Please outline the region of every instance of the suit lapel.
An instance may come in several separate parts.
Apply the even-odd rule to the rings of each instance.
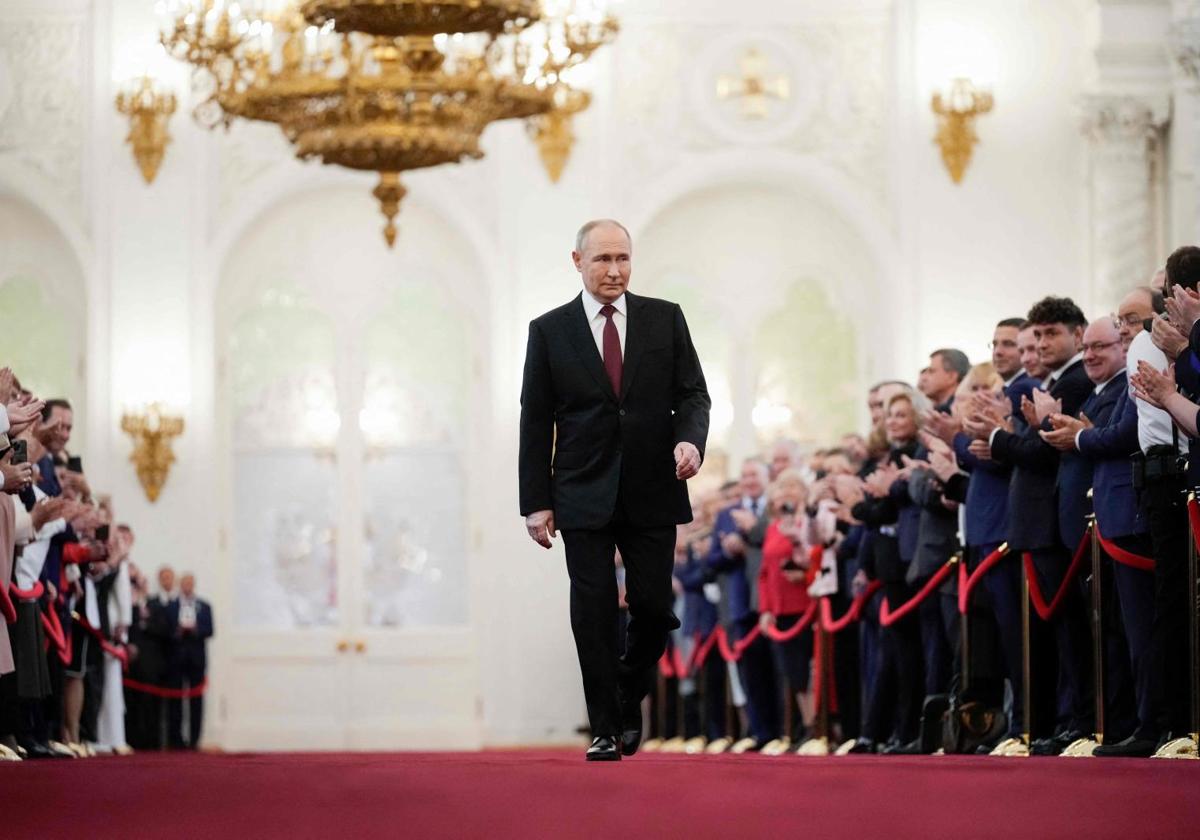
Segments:
[[[566,319],[566,332],[571,343],[584,366],[604,392],[615,400],[616,396],[610,383],[583,308],[581,292],[567,308]]]
[[[645,304],[641,298],[626,292],[626,298],[628,314],[626,325],[625,350],[623,358],[621,400],[623,401],[629,392],[631,383],[636,373],[649,333],[649,327],[644,321]]]

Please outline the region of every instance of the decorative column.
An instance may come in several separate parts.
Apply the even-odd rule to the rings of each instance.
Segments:
[[[1200,167],[1200,145],[1197,141],[1197,131],[1200,127],[1200,17],[1184,17],[1175,21],[1171,27],[1169,40],[1176,71],[1173,78],[1173,125],[1178,128],[1171,135],[1171,165],[1170,178],[1172,201],[1171,205],[1172,221],[1168,248],[1200,242],[1200,191],[1197,186],[1197,171]]]
[[[1114,308],[1128,290],[1147,281],[1159,260],[1164,223],[1162,158],[1163,132],[1169,117],[1169,106],[1167,96],[1139,96],[1119,94],[1093,94],[1083,97],[1083,130],[1090,142],[1088,181],[1090,235],[1091,309]]]

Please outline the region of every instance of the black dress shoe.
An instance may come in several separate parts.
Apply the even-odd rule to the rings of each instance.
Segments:
[[[1060,755],[1066,748],[1075,741],[1089,736],[1085,732],[1070,730],[1045,739],[1034,740],[1030,750],[1031,755],[1054,756]]]
[[[640,700],[635,702],[623,692],[618,690],[618,698],[622,729],[620,740],[620,753],[625,756],[631,756],[636,753],[642,741],[643,725]]]
[[[60,757],[45,744],[30,740],[23,740],[19,742],[19,747],[25,751],[27,759],[52,759]]]
[[[893,742],[880,751],[885,755],[917,755],[921,754],[921,747],[920,740],[917,739],[907,743]]]
[[[617,739],[609,736],[600,736],[593,739],[592,745],[587,750],[585,755],[586,761],[619,761],[622,757],[617,745]]]
[[[875,742],[865,737],[860,737],[855,741],[854,745],[849,748],[848,754],[873,754],[877,751]]]
[[[1148,740],[1133,735],[1123,740],[1112,744],[1104,744],[1096,747],[1093,754],[1099,757],[1149,757],[1155,754],[1158,747],[1158,740]]]

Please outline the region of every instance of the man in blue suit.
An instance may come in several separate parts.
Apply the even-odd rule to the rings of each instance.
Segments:
[[[1033,325],[1042,364],[1050,371],[1046,380],[1049,392],[1037,391],[1029,414],[1037,413],[1036,424],[1020,432],[1011,421],[992,410],[982,428],[976,427],[976,436],[988,442],[992,458],[1015,467],[1010,489],[1008,542],[1015,552],[1031,553],[1041,589],[1049,599],[1062,585],[1075,546],[1065,546],[1058,520],[1058,452],[1037,435],[1048,413],[1076,415],[1094,388],[1084,369],[1080,347],[1087,321],[1079,307],[1068,298],[1047,297],[1032,306],[1027,320]],[[1050,621],[1062,676],[1057,705],[1057,731],[1032,749],[1041,754],[1057,754],[1075,740],[1091,732],[1093,727],[1088,664],[1090,657],[1086,612],[1081,588],[1076,581],[1057,615]],[[1053,669],[1041,667],[1034,687],[1060,683]],[[1034,726],[1042,726],[1047,715],[1032,715]]]
[[[732,644],[750,633],[759,621],[751,588],[756,584],[761,553],[753,549],[747,537],[767,509],[766,485],[768,473],[766,463],[751,459],[743,464],[740,483],[742,496],[738,502],[720,511],[715,521],[706,563],[709,569],[716,574],[720,590],[719,614]],[[761,637],[745,649],[737,665],[737,672],[745,692],[749,737],[759,747],[778,737],[780,728],[778,695],[774,683],[774,670],[768,641]],[[748,741],[740,748],[753,747]]]
[[[195,576],[185,572],[180,581],[180,596],[168,604],[165,614],[166,622],[171,631],[174,642],[170,681],[172,687],[195,689],[205,683],[207,666],[206,645],[214,630],[211,606],[206,601],[195,597]],[[184,701],[171,702],[169,719],[170,727],[169,739],[172,746],[178,748],[184,746],[182,728],[182,702],[189,703],[189,721],[187,747],[196,750],[201,736],[204,706],[202,692]]]

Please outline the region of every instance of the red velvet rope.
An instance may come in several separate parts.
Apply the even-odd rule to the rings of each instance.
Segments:
[[[10,625],[15,624],[17,619],[16,609],[8,593],[8,587],[0,582],[0,611],[6,623]]]
[[[1194,542],[1196,546],[1197,551],[1200,552],[1200,503],[1194,498],[1189,498],[1187,505],[1188,514]]]
[[[35,582],[34,586],[27,590],[23,590],[18,588],[15,583],[11,585],[11,591],[18,599],[25,600],[39,600],[45,592],[43,584],[40,580]]]
[[[127,669],[129,662],[127,649],[123,646],[115,645],[106,638],[100,629],[94,627],[80,614],[72,612],[72,616],[76,623],[95,638],[99,643],[103,651],[115,657],[121,662],[123,671]]]
[[[1009,552],[1007,544],[1003,544],[988,555],[976,569],[975,571],[968,574],[965,563],[961,563],[959,569],[958,609],[961,614],[965,615],[968,611],[970,594],[985,574],[997,565]]]
[[[797,622],[791,627],[786,630],[780,630],[774,625],[769,625],[762,629],[762,633],[774,642],[786,642],[796,637],[812,624],[817,614],[817,601],[813,600]]]
[[[949,577],[958,559],[954,559],[945,563],[926,583],[919,592],[894,611],[890,607],[886,595],[881,604],[880,613],[880,624],[886,627],[891,625],[903,618],[914,610]]]
[[[1114,543],[1105,539],[1097,527],[1095,533],[1103,550],[1114,560],[1130,567],[1145,571],[1153,571],[1155,567],[1155,562],[1153,558],[1142,556],[1121,548]]]
[[[1028,586],[1031,600],[1040,618],[1044,621],[1049,621],[1056,613],[1064,601],[1072,581],[1083,565],[1083,561],[1090,543],[1090,529],[1084,535],[1057,591],[1051,601],[1047,603],[1041,590],[1036,573],[1031,552],[1025,552],[1023,556],[1025,571],[1029,582]]]
[[[737,662],[744,652],[762,633],[761,625],[755,625],[745,636],[730,646],[727,634],[723,627],[718,627],[717,646],[721,656],[727,662]]]
[[[123,686],[131,690],[167,699],[188,699],[201,696],[207,691],[207,680],[188,689],[176,689],[139,682],[128,678],[123,678]]]
[[[57,613],[54,609],[50,608],[40,614],[40,620],[49,637],[46,642],[55,646],[57,658],[65,665],[69,664],[71,659],[71,651],[63,628]]]
[[[827,597],[821,599],[821,620],[822,628],[825,632],[836,634],[852,623],[861,619],[862,611],[870,600],[882,587],[882,583],[877,580],[871,580],[860,594],[854,598],[846,613],[835,621],[832,616],[832,605]]]
[[[702,644],[698,645],[694,650],[685,673],[693,673],[701,667],[716,644],[719,636],[718,632],[720,628],[717,626],[709,635]]]

